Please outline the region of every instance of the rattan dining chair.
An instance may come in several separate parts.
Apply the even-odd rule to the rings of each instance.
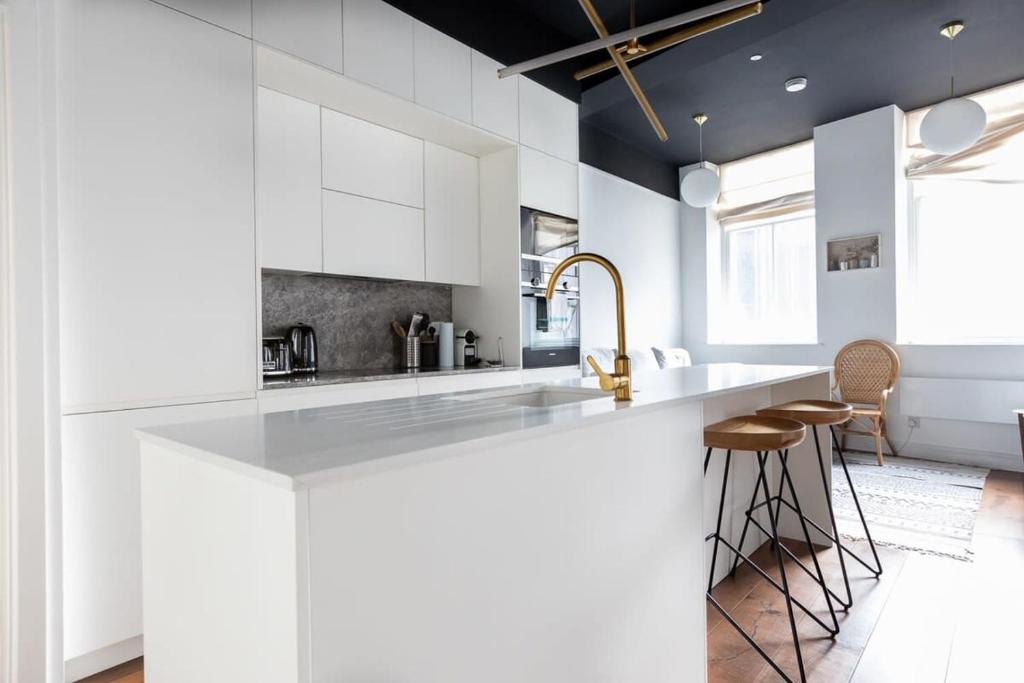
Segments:
[[[895,350],[886,343],[876,340],[865,339],[852,342],[843,347],[836,356],[834,366],[835,383],[833,390],[838,392],[841,401],[854,405],[852,419],[838,428],[842,439],[841,446],[845,451],[847,434],[873,436],[878,464],[884,465],[882,438],[887,442],[892,455],[899,455],[888,435],[886,425],[886,404],[899,376],[900,360]]]

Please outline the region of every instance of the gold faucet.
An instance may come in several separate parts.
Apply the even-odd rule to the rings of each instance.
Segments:
[[[549,279],[546,294],[547,299],[553,298],[558,279],[564,270],[578,263],[588,261],[603,266],[608,272],[614,282],[616,295],[616,313],[618,349],[613,373],[607,373],[598,364],[593,356],[588,355],[586,359],[599,378],[601,388],[606,391],[614,391],[616,401],[632,401],[631,362],[626,352],[626,329],[623,284],[619,270],[607,259],[595,253],[579,253],[564,260],[556,266]]]

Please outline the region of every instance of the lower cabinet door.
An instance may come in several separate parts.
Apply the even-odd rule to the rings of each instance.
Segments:
[[[552,367],[542,367],[522,370],[523,384],[553,382],[572,379],[580,379],[582,376],[581,366],[577,365],[572,366]]]
[[[419,394],[426,395],[517,385],[521,384],[521,372],[517,370],[498,370],[494,371],[418,378]]]
[[[424,240],[424,215],[421,209],[334,191],[323,190],[324,271],[333,274],[419,281],[425,279]]]
[[[139,447],[133,429],[159,425],[256,414],[255,399],[63,416],[62,423],[64,651],[72,681],[141,655],[142,615],[141,522]],[[135,639],[137,644],[123,643]]]
[[[258,392],[259,412],[263,414],[330,406],[417,396],[416,379],[396,379],[328,386],[304,388],[271,389]]]

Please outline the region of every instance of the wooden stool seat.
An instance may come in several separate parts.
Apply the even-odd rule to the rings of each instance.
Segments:
[[[708,448],[757,452],[787,449],[800,443],[804,440],[806,429],[803,423],[790,419],[753,415],[746,415],[727,419],[704,428],[704,445]]]
[[[850,404],[826,400],[797,400],[774,405],[767,408],[757,410],[757,415],[762,416],[775,417],[796,420],[806,425],[829,425],[842,424],[849,420],[855,410]]]

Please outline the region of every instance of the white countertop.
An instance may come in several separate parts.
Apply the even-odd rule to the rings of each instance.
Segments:
[[[637,411],[692,401],[829,372],[830,367],[769,365],[713,364],[645,373],[634,376],[634,401],[614,402],[611,396],[553,407],[517,407],[485,399],[518,390],[512,387],[371,402],[181,424],[137,430],[136,435],[143,441],[156,443],[265,480],[295,490],[346,477],[360,476],[383,467],[407,466],[427,459],[476,450],[485,446],[487,440],[536,435],[539,430],[571,428],[591,420],[619,419]],[[597,388],[596,377],[556,382],[551,385],[572,388]]]

